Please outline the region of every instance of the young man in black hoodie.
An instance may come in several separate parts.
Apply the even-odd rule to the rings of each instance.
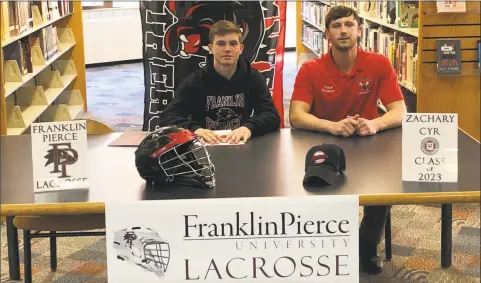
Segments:
[[[241,30],[231,22],[222,20],[211,26],[209,33],[209,50],[212,57],[205,67],[192,73],[184,78],[176,91],[173,99],[166,107],[160,116],[161,126],[176,125],[190,130],[201,136],[204,141],[212,144],[222,142],[234,143],[245,142],[251,137],[258,136],[276,130],[280,127],[280,116],[274,104],[266,83],[265,77],[257,70],[251,67],[249,62],[242,56],[243,46],[241,42],[242,34]],[[221,136],[214,133],[218,130],[233,130],[227,136]]]

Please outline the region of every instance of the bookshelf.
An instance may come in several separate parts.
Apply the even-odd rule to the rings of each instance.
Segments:
[[[472,1],[465,1],[465,12],[454,12],[438,13],[436,2],[418,1],[416,6],[404,6],[403,1],[395,1],[395,9],[396,21],[391,21],[385,5],[387,1],[306,1],[297,3],[297,39],[296,46],[298,67],[305,61],[326,53],[330,46],[324,36],[324,18],[331,6],[338,5],[344,5],[352,7],[358,11],[363,27],[363,35],[359,42],[361,48],[387,55],[398,75],[398,80],[405,97],[414,96],[415,112],[424,113],[458,113],[460,129],[480,142],[480,71],[478,67],[478,60],[477,42],[480,38],[480,9],[481,3]],[[437,40],[460,40],[461,73],[456,75],[438,75],[437,70]],[[370,3],[375,6],[365,7]],[[400,18],[407,19],[403,23]],[[375,37],[377,44],[372,42]]]
[[[2,18],[1,38],[0,83],[1,91],[0,98],[1,114],[0,129],[2,135],[12,135],[29,134],[31,123],[40,122],[65,121],[74,119],[87,110],[85,63],[83,41],[82,10],[81,1],[26,1],[22,2],[10,1],[0,3],[0,14]]]

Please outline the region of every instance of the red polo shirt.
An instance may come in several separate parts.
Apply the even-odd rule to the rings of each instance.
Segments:
[[[353,116],[359,114],[363,118],[372,120],[378,117],[377,102],[379,98],[384,105],[404,99],[397,79],[395,71],[387,57],[381,54],[373,53],[358,48],[355,65],[350,74],[343,73],[335,65],[330,52],[318,58],[311,59],[302,65],[297,75],[292,96],[292,101],[297,100],[311,105],[311,113],[319,118],[334,121],[340,121],[349,115]]]

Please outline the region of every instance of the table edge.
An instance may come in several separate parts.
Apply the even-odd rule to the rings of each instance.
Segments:
[[[462,192],[442,192],[420,193],[406,193],[394,194],[372,195],[359,195],[359,206],[373,205],[372,206],[410,205],[441,204],[468,203],[477,203],[481,202],[481,196],[480,191],[466,191]],[[46,203],[24,204],[2,204],[0,207],[0,216],[6,216],[47,215],[71,215],[94,214],[105,214],[105,202],[68,202],[66,203]]]

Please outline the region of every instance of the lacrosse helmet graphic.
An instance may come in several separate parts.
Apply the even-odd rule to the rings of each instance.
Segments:
[[[199,187],[204,187],[211,188],[215,187],[215,168],[211,160],[205,145],[200,141],[200,137],[189,130],[174,126],[166,126],[158,129],[147,136],[140,144],[135,153],[135,160],[137,169],[141,177],[148,182],[163,184],[170,183]]]
[[[154,273],[159,277],[163,277],[167,269],[170,257],[170,248],[169,243],[161,238],[156,231],[145,227],[133,227],[130,229],[124,229],[114,232],[114,247],[117,253],[117,258],[120,260],[129,262],[138,265],[146,270]]]

